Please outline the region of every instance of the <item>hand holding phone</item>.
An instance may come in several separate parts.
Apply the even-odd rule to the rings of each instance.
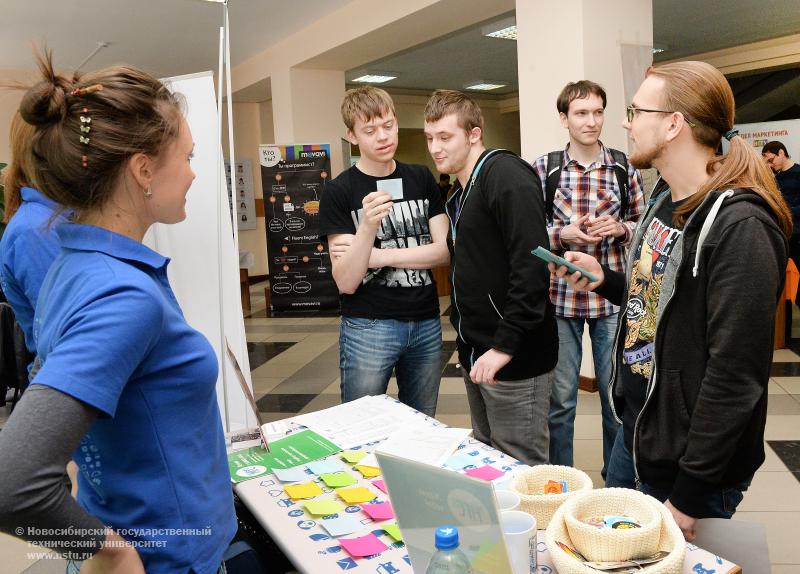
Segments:
[[[531,253],[549,263],[553,263],[556,267],[565,267],[572,273],[578,272],[591,283],[598,281],[599,278],[585,269],[559,256],[540,246],[530,252]]]

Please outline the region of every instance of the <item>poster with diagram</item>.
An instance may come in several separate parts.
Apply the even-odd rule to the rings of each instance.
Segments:
[[[250,160],[241,160],[236,162],[235,168],[232,174],[230,163],[226,161],[225,166],[231,212],[235,214],[239,230],[253,230],[257,229],[252,166]]]
[[[322,313],[333,314],[339,310],[339,294],[333,279],[327,245],[320,240],[319,207],[321,194],[325,183],[330,176],[330,144],[308,144],[284,145],[270,144],[259,147],[264,202],[267,248],[271,293],[271,312],[276,316],[285,315]]]

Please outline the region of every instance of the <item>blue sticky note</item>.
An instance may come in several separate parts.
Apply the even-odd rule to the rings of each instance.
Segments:
[[[308,467],[313,473],[318,475],[328,473],[333,473],[345,470],[343,464],[337,460],[325,460],[312,462],[308,464]]]
[[[450,457],[445,463],[445,466],[454,470],[463,470],[466,466],[475,465],[479,462],[479,458],[471,456],[467,454],[459,454]]]
[[[298,482],[307,480],[309,477],[306,473],[303,467],[294,467],[292,468],[284,469],[276,468],[272,469],[276,477],[282,482]]]
[[[320,520],[319,523],[332,536],[338,536],[347,535],[362,530],[363,526],[358,518],[354,516],[345,514],[334,518]]]

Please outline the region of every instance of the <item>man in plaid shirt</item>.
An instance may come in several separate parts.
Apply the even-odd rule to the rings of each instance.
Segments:
[[[623,153],[605,147],[599,140],[603,125],[606,94],[600,85],[586,80],[567,84],[558,97],[557,107],[562,124],[569,132],[569,142],[564,152],[547,154],[537,159],[533,166],[541,179],[542,189],[546,190],[549,176],[551,188],[550,199],[545,191],[550,249],[558,254],[568,250],[586,252],[615,271],[624,271],[625,249],[633,235],[633,229],[644,207],[643,185],[640,173],[629,165]],[[619,308],[592,292],[578,292],[571,289],[566,281],[553,277],[550,290],[551,299],[555,307],[559,338],[559,357],[551,393],[549,420],[551,464],[573,466],[573,434],[582,351],[583,324],[588,324],[602,409],[603,437],[603,478],[619,426],[609,404],[608,388],[611,372],[611,356]]]

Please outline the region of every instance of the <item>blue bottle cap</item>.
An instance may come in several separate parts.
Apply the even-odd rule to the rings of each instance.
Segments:
[[[435,534],[435,545],[438,550],[450,550],[459,546],[459,539],[457,527],[450,525],[444,525],[437,528]]]

